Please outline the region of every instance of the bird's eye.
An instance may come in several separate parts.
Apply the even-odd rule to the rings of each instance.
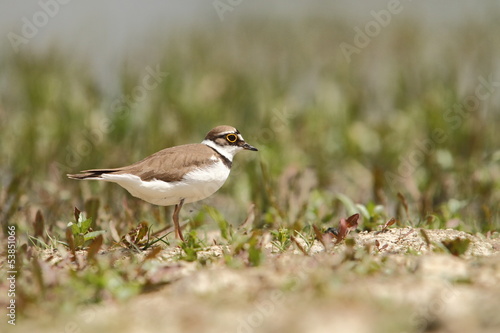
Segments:
[[[226,140],[231,143],[233,143],[237,141],[238,137],[236,134],[227,134],[226,136]]]

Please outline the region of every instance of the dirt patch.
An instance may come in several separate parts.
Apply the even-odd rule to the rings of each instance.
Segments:
[[[488,256],[499,251],[500,243],[498,239],[488,239],[482,235],[472,235],[465,232],[451,229],[441,230],[423,230],[412,228],[406,228],[402,229],[389,229],[383,232],[362,232],[356,236],[356,243],[360,245],[375,245],[377,240],[379,243],[378,247],[381,253],[385,253],[402,254],[412,252],[416,252],[416,254],[425,254],[430,252],[434,252],[439,249],[444,250],[443,246],[443,242],[458,239],[462,240],[466,239],[470,240],[470,244],[464,254],[466,257],[471,256]],[[427,242],[423,233],[429,238]]]

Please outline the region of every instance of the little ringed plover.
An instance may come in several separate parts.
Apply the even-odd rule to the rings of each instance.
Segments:
[[[180,228],[178,215],[183,204],[198,201],[206,198],[216,192],[224,183],[229,175],[234,155],[240,151],[245,150],[257,151],[258,149],[246,143],[242,136],[237,129],[231,126],[218,126],[210,131],[202,142],[198,144],[188,144],[164,149],[128,166],[109,169],[96,169],[86,170],[79,174],[68,174],[68,178],[83,180],[87,179],[104,181],[117,183],[124,188],[134,196],[153,204],[164,206],[175,205],[173,216],[175,235],[183,241],[184,239]]]

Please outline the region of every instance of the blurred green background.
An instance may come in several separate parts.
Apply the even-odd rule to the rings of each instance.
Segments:
[[[19,333],[31,330],[53,332],[58,325],[68,331],[96,331],[97,325],[116,325],[115,331],[133,330],[130,321],[141,324],[185,324],[185,331],[215,330],[253,314],[257,300],[269,298],[273,291],[284,292],[282,306],[294,311],[271,310],[268,318],[274,325],[285,321],[297,331],[312,322],[311,329],[350,322],[364,324],[368,331],[411,331],[399,322],[428,310],[426,330],[443,329],[439,321],[449,304],[461,307],[446,320],[457,327],[474,316],[483,329],[496,319],[497,300],[494,258],[456,258],[428,239],[424,229],[452,228],[476,234],[478,243],[500,230],[500,38],[500,4],[497,0],[387,1],[225,1],[155,1],[91,0],[62,3],[57,0],[0,1],[0,243],[7,244],[6,226],[16,225],[16,298]],[[91,168],[117,167],[130,164],[166,147],[202,141],[209,129],[222,124],[234,125],[259,152],[241,152],[235,159],[229,180],[216,194],[200,202],[183,206],[181,221],[190,221],[184,232],[189,242],[176,244],[171,234],[161,246],[144,250],[143,243],[123,240],[141,221],[156,230],[170,226],[172,209],[155,206],[134,198],[116,184],[70,180],[65,174]],[[377,230],[392,217],[398,219],[394,227],[415,226],[426,240],[428,257],[410,244],[404,252],[381,252],[388,244],[355,244],[353,238],[313,257],[299,251],[298,237],[311,249],[318,234],[355,212],[362,216],[357,230]],[[96,237],[85,250],[72,252],[70,240],[90,235],[90,229],[66,234],[69,222],[74,220],[74,206],[92,218],[92,231],[104,232],[104,240]],[[7,309],[8,298],[7,268],[0,269],[0,308]],[[425,286],[442,280],[446,291],[453,287],[465,297],[451,299]],[[432,265],[440,268],[431,274],[424,264],[434,257],[449,257]],[[145,311],[130,315],[122,309],[132,304]],[[401,238],[420,237],[397,228]],[[157,296],[161,303],[141,303]],[[6,268],[6,256],[0,256],[0,267]],[[302,276],[295,290],[293,276]],[[378,281],[387,287],[381,295]],[[90,312],[100,317],[83,319]],[[455,244],[470,244],[457,238]]]
[[[15,223],[28,233],[37,210],[41,210],[52,233],[63,233],[75,205],[82,209],[89,198],[98,198],[98,227],[104,230],[111,219],[125,230],[143,219],[159,225],[171,223],[169,215],[163,210],[137,200],[116,185],[68,180],[65,174],[89,168],[114,167],[129,164],[165,147],[201,141],[210,128],[220,124],[236,125],[248,142],[259,148],[259,154],[240,153],[228,182],[214,197],[192,205],[182,214],[196,225],[211,220],[199,212],[203,204],[215,206],[232,224],[242,223],[252,202],[256,204],[256,227],[274,228],[284,224],[300,227],[308,223],[332,223],[351,209],[367,209],[370,219],[398,217],[401,223],[434,228],[453,227],[470,231],[498,230],[500,226],[499,195],[500,176],[499,159],[500,50],[498,4],[486,1],[478,11],[458,10],[458,18],[448,17],[450,9],[439,5],[425,7],[403,2],[399,12],[390,14],[386,1],[344,8],[340,5],[303,5],[283,13],[284,5],[267,10],[264,4],[253,5],[243,2],[220,15],[212,4],[182,24],[176,21],[167,28],[160,23],[161,11],[155,15],[156,26],[138,39],[135,19],[100,34],[135,45],[120,57],[113,56],[114,43],[97,43],[85,54],[89,33],[102,28],[99,24],[65,38],[61,44],[47,37],[68,11],[76,10],[80,4],[61,5],[58,14],[16,53],[6,35],[10,31],[20,34],[22,14],[6,32],[0,60],[0,168],[2,224]]]

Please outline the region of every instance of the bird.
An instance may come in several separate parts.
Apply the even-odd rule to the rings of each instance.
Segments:
[[[77,174],[67,174],[67,178],[79,180],[97,180],[116,183],[125,189],[133,196],[155,205],[166,206],[176,205],[172,216],[174,225],[175,237],[185,242],[179,223],[179,212],[184,204],[198,201],[209,197],[222,187],[229,175],[233,161],[233,157],[242,150],[257,151],[259,150],[246,142],[238,130],[234,126],[222,125],[216,127],[209,131],[201,143],[181,145],[163,149],[131,165],[116,168],[84,170]]]

